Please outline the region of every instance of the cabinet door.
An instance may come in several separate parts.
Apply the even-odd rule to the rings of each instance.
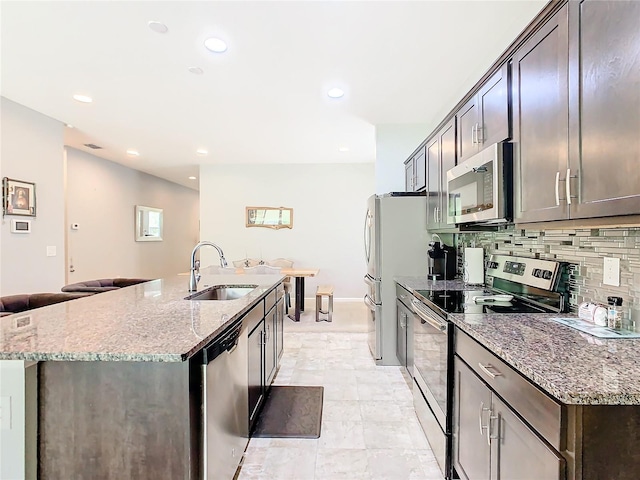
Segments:
[[[581,218],[640,213],[640,186],[638,170],[640,163],[640,1],[625,1],[605,2],[584,0],[571,5],[570,18],[578,33],[572,36],[571,53],[572,73],[580,77],[571,83],[572,90],[580,88],[578,92],[572,91],[572,107],[579,105],[579,133],[572,129],[572,143],[582,141],[579,151],[572,150],[571,175],[578,175],[578,182],[572,181],[572,193],[579,196],[571,204],[571,218]]]
[[[481,88],[478,94],[479,124],[477,138],[480,149],[505,140],[509,139],[511,135],[509,108],[510,81],[509,74],[509,63],[505,63],[502,68],[493,75]]]
[[[426,154],[425,147],[422,147],[414,157],[413,159],[414,173],[414,190],[419,191],[425,188],[426,184]]]
[[[516,222],[540,221],[567,218],[568,208],[565,196],[565,179],[568,162],[568,31],[567,6],[565,5],[535,34],[515,53],[513,60],[514,117],[515,197],[514,214]]]
[[[410,159],[405,162],[405,191],[409,192],[414,191],[414,178],[413,163],[413,159]]]
[[[492,447],[491,457],[492,461],[492,480],[528,480],[532,479],[541,480],[561,480],[565,478],[565,460],[543,441],[525,424],[501,401],[494,394],[492,409],[491,439]]]
[[[491,451],[489,443],[488,422],[490,421],[491,393],[484,383],[480,381],[464,362],[456,356],[454,360],[454,407],[453,430],[453,464],[460,478],[467,480],[490,479],[490,459]]]
[[[476,130],[478,126],[478,113],[477,96],[475,95],[456,113],[456,119],[458,127],[458,161],[461,162],[467,159],[474,154],[478,152],[477,135]]]
[[[279,362],[279,360],[282,356],[283,352],[284,340],[283,329],[284,331],[284,322],[285,300],[281,299],[276,306],[277,311],[276,326],[276,367]]]
[[[426,176],[427,186],[426,190],[427,218],[427,229],[438,228],[439,224],[438,218],[440,203],[439,205],[440,191],[440,156],[439,141],[438,134],[427,142],[426,147]]]
[[[275,305],[265,317],[264,363],[265,369],[264,375],[265,381],[265,387],[268,388],[271,384],[275,375],[276,369],[276,357],[277,359],[276,342],[277,308]]]
[[[397,358],[401,366],[407,368],[407,329],[408,317],[406,307],[398,300],[396,300],[396,352]]]
[[[258,325],[249,335],[248,340],[248,388],[249,410],[249,421],[250,429],[254,422],[264,397],[264,358],[263,354],[264,340],[264,319]]]
[[[448,216],[447,187],[446,172],[456,165],[456,148],[455,150],[456,140],[455,121],[453,118],[440,132],[438,135],[440,142],[440,200],[439,221],[440,227],[453,227],[455,224],[448,224]]]

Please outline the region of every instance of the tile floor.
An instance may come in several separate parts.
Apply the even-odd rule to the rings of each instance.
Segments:
[[[280,369],[274,384],[285,385],[321,385],[325,387],[321,435],[319,439],[279,439],[255,438],[250,440],[238,480],[264,479],[287,480],[337,480],[341,479],[358,480],[442,480],[441,474],[413,410],[412,395],[400,367],[376,367],[368,350],[366,328],[366,309],[360,302],[335,302],[333,323],[315,322],[313,306],[305,311],[298,325],[285,318],[285,347]]]

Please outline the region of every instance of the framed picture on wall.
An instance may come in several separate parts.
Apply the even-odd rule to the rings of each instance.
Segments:
[[[34,183],[17,180],[3,177],[3,215],[9,215],[36,216],[36,187]]]

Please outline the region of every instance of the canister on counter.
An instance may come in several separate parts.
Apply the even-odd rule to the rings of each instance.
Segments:
[[[608,311],[607,306],[599,303],[593,302],[582,302],[579,307],[578,315],[581,319],[592,322],[600,326],[607,326],[608,318]]]
[[[623,301],[622,297],[612,296],[607,297],[608,306],[608,310],[607,319],[609,328],[617,329],[621,329],[622,311],[622,305]]]

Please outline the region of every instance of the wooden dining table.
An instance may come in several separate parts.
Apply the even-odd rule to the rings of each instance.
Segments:
[[[288,314],[289,318],[295,322],[299,322],[301,312],[304,311],[304,301],[305,277],[313,277],[319,274],[319,269],[307,268],[308,269],[294,268],[281,268],[281,274],[295,278],[295,309],[293,315]]]

